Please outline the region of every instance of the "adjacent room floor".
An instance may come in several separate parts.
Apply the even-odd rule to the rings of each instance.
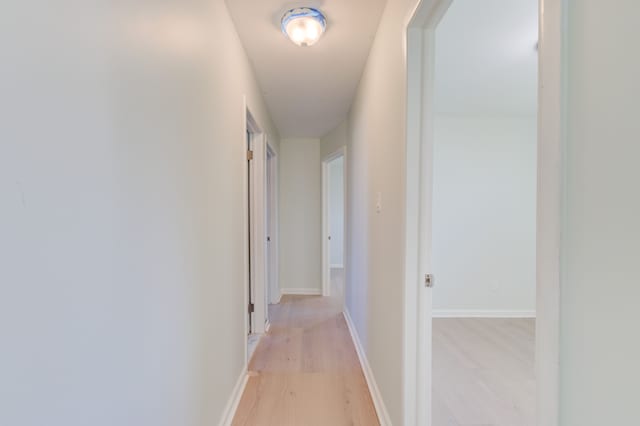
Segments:
[[[233,425],[295,426],[327,426],[354,425],[373,426],[379,424],[371,397],[346,323],[342,313],[341,299],[303,296],[283,296],[281,303],[270,307],[271,328],[258,345],[249,367],[250,377],[237,411]]]
[[[433,426],[533,426],[535,422],[535,387],[534,362],[535,340],[535,319],[433,319]]]

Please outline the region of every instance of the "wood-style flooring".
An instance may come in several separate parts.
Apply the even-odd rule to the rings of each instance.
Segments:
[[[345,272],[344,268],[330,268],[330,283],[331,287],[330,291],[333,298],[339,300],[344,300],[345,278]]]
[[[535,422],[535,392],[536,386],[534,369],[535,319],[433,319],[433,426],[533,426]]]
[[[280,304],[270,306],[271,329],[260,342],[251,361],[249,379],[232,425],[299,426],[330,426],[353,425],[372,426],[379,425],[374,406],[346,323],[342,314],[341,302],[335,298],[300,296],[283,296]]]

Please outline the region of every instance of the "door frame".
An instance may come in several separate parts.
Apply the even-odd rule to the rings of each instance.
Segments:
[[[420,0],[406,21],[407,83],[405,262],[404,371],[404,425],[431,426],[432,347],[431,338],[431,290],[424,285],[424,275],[431,272],[431,221],[422,220],[423,213],[431,210],[433,147],[433,97],[435,58],[434,49],[435,29],[453,0]],[[559,340],[561,257],[560,252],[564,172],[562,166],[566,97],[564,93],[566,0],[539,0],[539,62],[537,200],[537,249],[536,272],[537,277],[536,324],[537,422],[538,426],[557,426],[559,422]]]
[[[244,116],[242,161],[244,165],[244,194],[243,198],[244,208],[244,237],[243,242],[245,249],[245,270],[243,308],[245,323],[245,354],[248,362],[247,338],[249,334],[264,334],[266,327],[266,275],[267,271],[266,256],[267,249],[266,234],[266,202],[265,198],[266,184],[265,171],[266,167],[267,137],[248,107],[245,96],[244,103]],[[247,141],[247,134],[249,134],[249,146],[253,153],[253,159],[248,162]],[[253,314],[248,314],[248,303],[254,303],[254,310]],[[251,292],[248,291],[251,284]]]
[[[267,304],[275,304],[279,303],[281,296],[279,285],[279,241],[278,237],[279,233],[278,224],[278,158],[276,151],[271,143],[267,143],[267,166],[266,171],[268,175],[266,184],[271,187],[266,192],[269,198],[267,206],[268,215],[267,234],[270,240],[268,246],[268,287]],[[267,320],[268,318],[268,308],[267,310]]]
[[[347,274],[346,247],[347,223],[347,155],[346,145],[326,155],[322,161],[322,258],[322,293],[324,297],[331,296],[330,273],[331,265],[330,261],[329,226],[329,163],[341,157],[343,158],[343,191],[344,203],[343,213],[344,217],[343,242],[343,265],[345,280],[345,288],[343,292],[343,304],[346,297],[346,278]]]

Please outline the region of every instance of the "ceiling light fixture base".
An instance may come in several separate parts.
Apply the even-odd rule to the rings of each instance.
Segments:
[[[292,9],[285,13],[282,18],[281,25],[282,32],[295,44],[299,46],[311,46],[317,42],[326,30],[326,18],[320,10],[313,8],[304,7]]]

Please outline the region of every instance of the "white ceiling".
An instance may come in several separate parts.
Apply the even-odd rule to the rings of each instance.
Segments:
[[[537,57],[536,44],[538,40],[538,0],[455,0],[436,29],[436,108],[440,113],[494,115],[535,115],[537,104]]]
[[[281,0],[225,0],[247,53],[251,61],[271,115],[282,137],[321,137],[336,127],[346,117],[356,91],[386,0],[312,0],[305,2],[289,2]],[[327,18],[327,30],[318,43],[310,47],[297,47],[280,32],[280,18],[289,9],[302,6],[314,7],[323,11]]]

